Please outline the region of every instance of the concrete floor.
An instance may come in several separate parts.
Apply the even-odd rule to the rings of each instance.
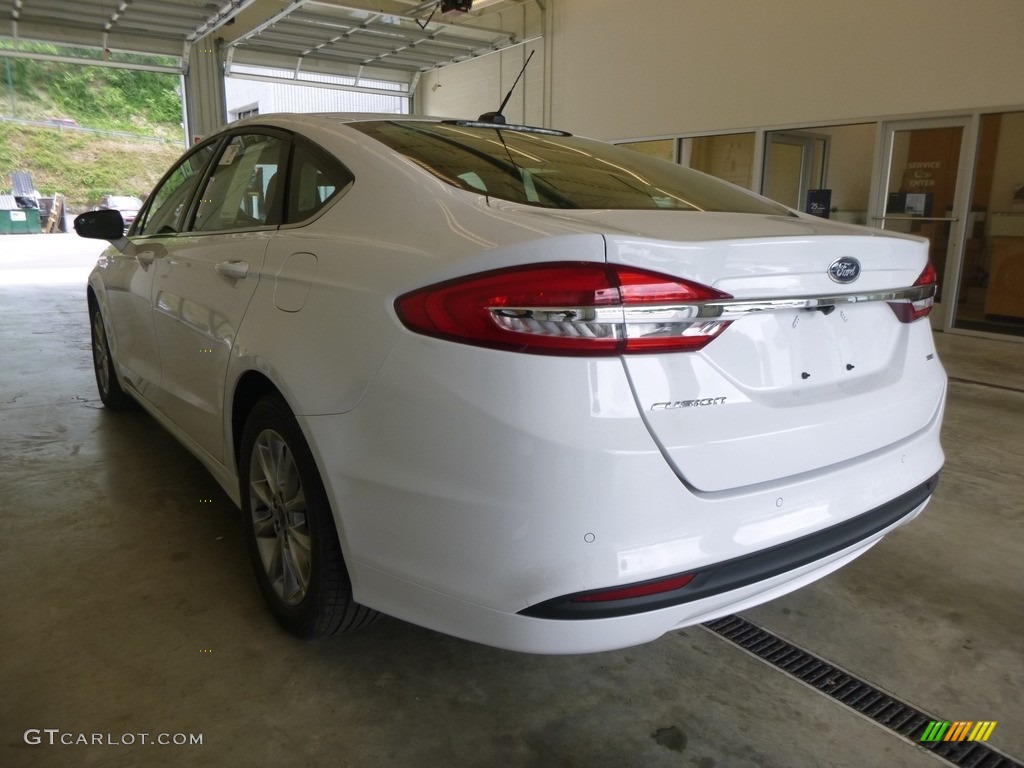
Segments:
[[[780,766],[933,766],[944,762],[696,626],[635,649],[586,656],[538,657],[489,649],[386,618],[360,633],[306,645],[280,632],[261,602],[246,559],[235,509],[204,470],[144,413],[107,413],[98,402],[92,375],[83,285],[96,245],[57,235],[0,237],[0,581],[5,593],[0,616],[0,766],[615,766]],[[1024,345],[939,334],[940,352],[952,380],[944,436],[948,462],[936,496],[924,514],[851,565],[817,584],[744,615],[942,719],[997,720],[989,744],[1022,759],[1024,743]],[[26,744],[26,729],[46,729],[122,742],[139,733],[201,735],[202,745],[92,745]]]

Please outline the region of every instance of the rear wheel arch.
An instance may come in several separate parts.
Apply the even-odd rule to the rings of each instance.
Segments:
[[[232,454],[230,465],[234,466],[236,477],[240,476],[239,457],[246,425],[251,412],[260,401],[269,397],[278,398],[295,416],[297,412],[283,390],[264,371],[249,369],[242,373],[235,384],[231,404],[231,416],[230,431]],[[313,457],[318,473],[324,477],[320,456],[316,450],[312,450]],[[312,448],[308,435],[299,423],[299,428],[306,443]]]
[[[356,629],[375,621],[377,611],[356,603],[329,498],[315,456],[291,407],[272,382],[262,374],[254,373],[240,379],[233,405],[233,431],[238,444],[236,451],[242,518],[253,568],[261,591],[272,613],[286,630],[303,639],[312,639]]]
[[[260,399],[269,395],[275,395],[284,399],[283,394],[265,374],[254,370],[249,370],[242,374],[235,386],[231,406],[231,437],[234,461],[236,473],[240,470],[238,459],[243,434],[249,413]]]

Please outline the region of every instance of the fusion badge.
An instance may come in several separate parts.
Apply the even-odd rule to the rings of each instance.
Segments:
[[[686,400],[659,402],[653,404],[650,408],[651,411],[669,410],[676,409],[697,407],[721,405],[726,401],[726,397],[720,397]]]
[[[861,266],[858,260],[852,257],[844,256],[832,262],[828,268],[828,276],[835,282],[843,284],[851,283],[859,277],[861,270]]]

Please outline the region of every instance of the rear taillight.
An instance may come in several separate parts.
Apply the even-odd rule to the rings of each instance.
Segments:
[[[928,315],[934,303],[935,290],[938,276],[930,260],[912,287],[925,289],[922,298],[915,300],[906,299],[899,301],[888,302],[900,322],[909,323],[924,317]]]
[[[401,296],[395,302],[396,313],[406,327],[418,333],[467,344],[520,352],[565,355],[611,355],[646,352],[696,351],[704,347],[728,326],[729,321],[699,318],[699,302],[732,298],[707,286],[635,268],[584,262],[561,262],[495,270],[430,286]]]

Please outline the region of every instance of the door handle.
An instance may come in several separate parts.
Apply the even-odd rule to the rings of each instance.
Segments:
[[[143,251],[140,251],[135,254],[137,261],[144,266],[149,266],[154,262],[156,255],[154,251],[150,250]]]
[[[215,269],[218,274],[234,279],[242,279],[247,276],[249,268],[249,263],[242,261],[222,261],[215,266]]]

